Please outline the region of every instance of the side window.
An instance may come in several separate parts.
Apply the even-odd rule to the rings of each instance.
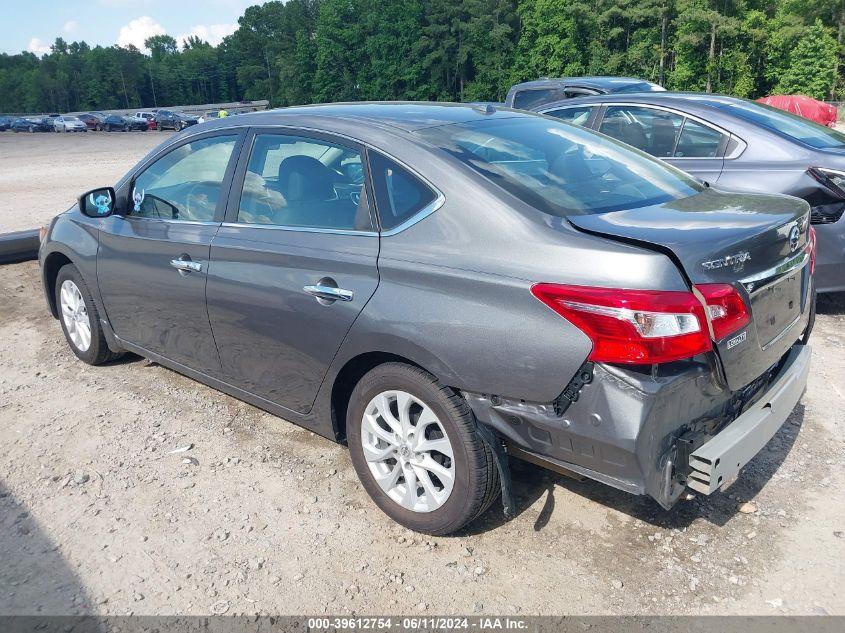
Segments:
[[[437,194],[417,177],[393,161],[375,152],[369,152],[376,201],[382,230],[389,230],[398,226],[412,217],[437,199]]]
[[[239,223],[327,229],[373,231],[373,226],[364,190],[364,175],[361,155],[357,150],[324,140],[279,134],[257,134],[254,141],[240,199],[238,218]]]
[[[190,142],[171,151],[151,165],[137,177],[133,185],[130,216],[188,221],[212,221],[221,193],[222,183],[237,140],[237,135],[218,136]]]
[[[691,157],[700,158],[713,158],[718,156],[723,141],[724,135],[718,131],[692,120],[688,118],[683,127],[674,157],[678,158]]]
[[[517,109],[527,109],[540,104],[556,100],[562,96],[561,91],[556,88],[550,88],[546,89],[529,89],[520,91],[515,94],[513,107]]]
[[[585,126],[595,106],[579,106],[560,109],[546,112],[545,114],[555,117],[567,123],[579,126]]]
[[[683,116],[672,113],[645,107],[629,106],[608,106],[601,124],[599,131],[659,158],[672,157],[674,148],[684,120]]]

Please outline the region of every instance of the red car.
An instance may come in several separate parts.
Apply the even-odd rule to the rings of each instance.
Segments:
[[[760,103],[774,107],[803,117],[825,126],[834,128],[837,120],[837,107],[804,95],[774,95],[761,98],[756,101]]]

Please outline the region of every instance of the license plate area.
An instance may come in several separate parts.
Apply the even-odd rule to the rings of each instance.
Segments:
[[[802,270],[797,270],[754,291],[751,297],[751,306],[760,345],[764,349],[786,330],[800,316],[802,307]]]

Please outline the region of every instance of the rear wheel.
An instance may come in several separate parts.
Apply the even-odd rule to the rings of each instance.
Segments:
[[[87,364],[96,365],[118,358],[122,355],[111,351],[107,345],[96,307],[90,292],[77,268],[72,264],[67,264],[59,270],[56,281],[55,298],[62,330],[71,349],[78,358]]]
[[[419,368],[400,363],[387,363],[372,370],[359,381],[352,393],[347,416],[348,443],[354,467],[365,489],[379,508],[395,521],[415,531],[437,535],[455,532],[486,511],[499,492],[498,473],[491,450],[478,433],[474,416],[465,401],[451,389],[440,384],[435,377]]]

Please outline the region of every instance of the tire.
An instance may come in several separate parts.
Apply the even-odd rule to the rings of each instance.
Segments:
[[[31,125],[28,129],[29,133],[35,133],[35,128],[32,126]]]
[[[59,270],[54,291],[56,304],[62,329],[69,346],[77,358],[90,365],[97,365],[118,358],[124,354],[112,352],[108,346],[100,322],[96,306],[89,290],[77,268],[72,264],[67,264]],[[77,290],[84,306],[84,315],[82,314],[83,308],[80,304],[65,300],[62,295],[64,290],[72,294],[73,288]],[[87,317],[89,330],[88,345],[84,344],[84,329],[79,326],[84,317]],[[75,305],[79,306],[76,311],[71,308]],[[71,316],[72,312],[79,318]]]
[[[475,418],[465,400],[426,371],[403,363],[386,363],[375,368],[362,377],[353,390],[347,412],[347,436],[352,462],[361,483],[376,505],[394,521],[412,530],[432,535],[444,535],[457,531],[485,512],[500,492],[499,476],[491,449],[479,435]],[[422,441],[417,437],[403,443],[398,434],[389,432],[396,426],[405,427],[393,404],[409,401],[413,402],[408,408],[407,425],[412,433],[420,429],[419,423],[426,417],[428,421],[421,429]],[[390,402],[392,424],[385,423],[379,403]],[[419,442],[444,447],[445,452],[433,450],[414,451]],[[413,478],[415,491],[410,495],[405,472]],[[379,459],[368,460],[365,454],[365,442],[371,455],[378,453]],[[374,469],[381,473],[388,489],[378,483]],[[385,461],[380,457],[391,450],[392,442],[398,446]],[[449,479],[441,474],[451,472],[451,489],[447,491]],[[371,431],[373,422],[380,427],[375,433]],[[446,497],[437,501],[437,493]],[[394,438],[389,443],[383,437]]]

